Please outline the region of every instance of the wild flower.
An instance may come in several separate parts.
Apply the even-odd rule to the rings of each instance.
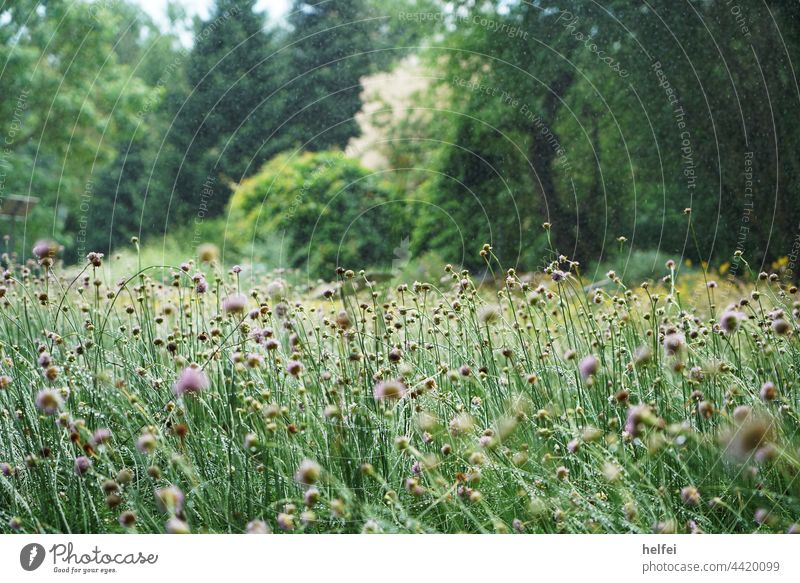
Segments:
[[[156,438],[152,433],[148,432],[143,432],[137,440],[136,446],[139,451],[144,454],[150,454],[154,452],[157,446],[157,442]]]
[[[119,522],[122,527],[127,528],[131,528],[135,525],[137,518],[136,513],[130,510],[126,510],[120,514],[119,518]]]
[[[173,386],[173,391],[176,396],[182,396],[190,394],[198,394],[208,389],[211,383],[203,370],[195,366],[190,366],[183,369]]]
[[[155,490],[155,497],[157,505],[160,511],[172,514],[179,514],[182,512],[184,500],[184,493],[177,487],[173,485],[167,487],[158,489]]]
[[[777,398],[778,394],[777,390],[774,383],[768,381],[763,384],[760,390],[760,396],[763,401],[768,402],[775,400]]]
[[[305,459],[299,465],[295,474],[295,480],[299,483],[306,486],[310,486],[314,484],[319,480],[321,472],[321,466],[316,462],[309,459]]]
[[[652,425],[653,419],[653,415],[650,409],[647,405],[638,405],[629,407],[625,427],[625,431],[633,437],[638,437],[642,435],[647,426]]]
[[[295,524],[294,516],[285,512],[280,512],[277,516],[276,520],[278,525],[281,530],[288,531],[294,530]]]
[[[593,376],[598,372],[600,365],[599,359],[594,355],[589,355],[580,361],[578,367],[580,374],[583,379],[587,379]]]
[[[98,428],[94,433],[92,439],[95,445],[101,445],[106,443],[110,441],[112,437],[112,433],[110,429],[106,428]]]
[[[302,363],[296,360],[290,360],[286,366],[286,370],[291,376],[295,377],[299,377],[303,370],[303,366]]]
[[[685,345],[685,339],[683,335],[676,332],[665,335],[663,342],[664,349],[667,356],[676,356],[681,352]]]
[[[61,410],[64,404],[60,393],[52,389],[43,389],[37,394],[36,401],[36,405],[39,410],[45,414],[52,416],[58,414]]]
[[[392,400],[398,400],[403,398],[407,391],[405,385],[401,382],[397,380],[385,380],[376,384],[374,388],[374,398],[379,401]]]
[[[730,335],[736,332],[739,329],[740,321],[745,317],[739,312],[731,310],[727,310],[722,313],[719,319],[720,327],[726,334]]]
[[[684,504],[688,506],[699,506],[701,499],[699,492],[694,486],[687,486],[681,489],[681,498]]]
[[[270,530],[266,523],[262,520],[251,520],[246,526],[246,534],[269,534]]]
[[[74,464],[74,471],[76,475],[81,476],[88,472],[92,465],[92,461],[88,457],[84,456],[80,456],[75,459]]]
[[[247,297],[242,294],[235,294],[226,297],[222,303],[222,307],[225,312],[229,314],[238,314],[243,313],[247,305]]]
[[[60,247],[57,242],[50,240],[39,240],[34,245],[32,249],[33,254],[39,259],[52,258],[58,254]]]
[[[165,531],[169,534],[190,534],[191,530],[187,522],[176,517],[172,515],[165,524]]]

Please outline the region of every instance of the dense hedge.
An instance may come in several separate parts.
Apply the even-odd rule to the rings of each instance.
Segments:
[[[283,153],[266,163],[257,174],[243,182],[234,193],[230,205],[230,230],[227,237],[240,251],[257,259],[268,259],[271,265],[277,260],[283,266],[307,269],[310,276],[330,277],[338,266],[390,271],[395,250],[407,238],[410,227],[404,199],[394,191],[380,173],[372,173],[339,151],[322,152]],[[279,257],[264,257],[277,252]]]

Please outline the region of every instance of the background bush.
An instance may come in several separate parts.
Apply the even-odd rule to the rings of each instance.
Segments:
[[[394,256],[410,229],[405,202],[379,174],[371,173],[357,162],[337,150],[299,154],[283,153],[265,164],[257,174],[243,182],[233,195],[230,207],[230,224],[232,228],[226,238],[244,254],[273,265],[306,269],[311,276],[330,277],[337,266],[358,266],[387,271],[392,268]]]

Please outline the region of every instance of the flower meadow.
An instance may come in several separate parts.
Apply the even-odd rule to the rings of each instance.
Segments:
[[[222,266],[213,254],[180,265],[147,267],[111,282],[108,259],[91,252],[84,267],[66,268],[58,261],[58,245],[40,241],[31,260],[18,264],[6,254],[0,305],[0,532],[45,533],[362,533],[785,533],[800,529],[800,440],[798,436],[798,289],[775,274],[754,274],[749,283],[714,282],[707,272],[690,288],[679,286],[680,268],[669,261],[660,280],[629,289],[613,271],[598,285],[583,278],[578,262],[556,256],[541,273],[524,274],[498,267],[490,246],[483,246],[486,272],[480,277],[447,265],[433,281],[379,284],[357,268],[339,268],[329,282],[304,282],[286,271],[257,278],[246,269]]]

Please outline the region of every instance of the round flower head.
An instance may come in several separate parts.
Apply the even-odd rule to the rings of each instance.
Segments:
[[[247,297],[242,294],[236,294],[226,297],[223,301],[222,305],[223,309],[226,313],[242,313],[247,305]]]
[[[398,400],[404,397],[406,393],[406,388],[404,384],[397,380],[386,380],[378,383],[374,389],[374,398],[377,400]]]
[[[184,369],[172,388],[176,396],[182,396],[188,394],[194,394],[199,393],[209,388],[210,383],[208,378],[202,370],[197,367],[191,366]]]
[[[701,498],[698,490],[693,486],[687,486],[681,489],[681,498],[684,503],[688,506],[699,506]]]
[[[741,313],[731,310],[725,310],[720,317],[720,327],[726,334],[730,335],[734,333],[738,330],[740,322],[744,317]]]
[[[119,517],[119,522],[122,527],[127,528],[132,528],[135,524],[137,518],[135,512],[129,510],[121,513]]]
[[[299,483],[308,486],[313,485],[319,479],[321,472],[321,466],[316,462],[309,459],[305,459],[300,464],[295,474],[295,480]]]
[[[489,325],[498,321],[501,316],[501,310],[499,306],[492,304],[481,306],[478,312],[478,318],[481,323],[485,325]]]
[[[766,402],[773,401],[778,395],[777,390],[772,382],[767,381],[763,384],[760,391],[760,396],[762,400]]]
[[[158,508],[163,512],[167,512],[171,514],[180,514],[182,510],[184,501],[184,494],[177,486],[169,486],[168,487],[155,490],[155,496]]]
[[[303,364],[296,360],[290,360],[287,364],[286,369],[289,374],[297,378],[301,373],[303,369]]]
[[[144,454],[149,454],[156,450],[157,445],[157,441],[155,436],[151,433],[145,432],[138,437],[136,446],[139,451]]]
[[[198,257],[200,261],[205,263],[209,263],[217,259],[219,251],[216,245],[209,243],[205,243],[197,247]]]
[[[59,244],[51,240],[39,240],[34,245],[32,251],[35,256],[40,259],[51,258],[56,256],[60,248]]]
[[[678,333],[672,333],[665,336],[663,343],[664,349],[668,356],[674,356],[680,353],[685,343],[684,337]]]
[[[188,524],[184,521],[177,518],[173,516],[166,522],[165,528],[166,532],[170,534],[189,534],[191,531]]]
[[[585,380],[596,374],[599,369],[600,363],[599,359],[593,355],[589,355],[580,361],[578,367],[581,375]]]
[[[283,512],[278,514],[277,519],[278,526],[285,531],[290,531],[294,529],[294,519],[293,515]]]
[[[97,445],[106,443],[111,440],[112,434],[110,430],[106,428],[100,428],[95,431],[93,435],[93,442]]]
[[[246,526],[246,530],[247,534],[269,534],[269,528],[266,523],[262,520],[254,520],[249,522]]]
[[[268,296],[272,299],[279,299],[285,295],[285,284],[282,280],[278,279],[269,283],[266,287],[266,292]]]
[[[775,333],[779,335],[786,335],[791,329],[791,325],[783,318],[776,318],[772,323],[772,328]]]
[[[63,400],[61,396],[57,391],[50,389],[43,389],[37,394],[36,401],[36,405],[38,409],[47,415],[56,415],[61,409],[63,405]]]
[[[84,456],[80,456],[75,459],[74,466],[74,470],[76,475],[81,476],[85,474],[89,470],[92,465],[92,463],[90,459]]]
[[[648,406],[644,405],[636,405],[629,408],[625,426],[625,431],[634,437],[640,436],[643,432],[644,426],[651,420],[652,414]]]

